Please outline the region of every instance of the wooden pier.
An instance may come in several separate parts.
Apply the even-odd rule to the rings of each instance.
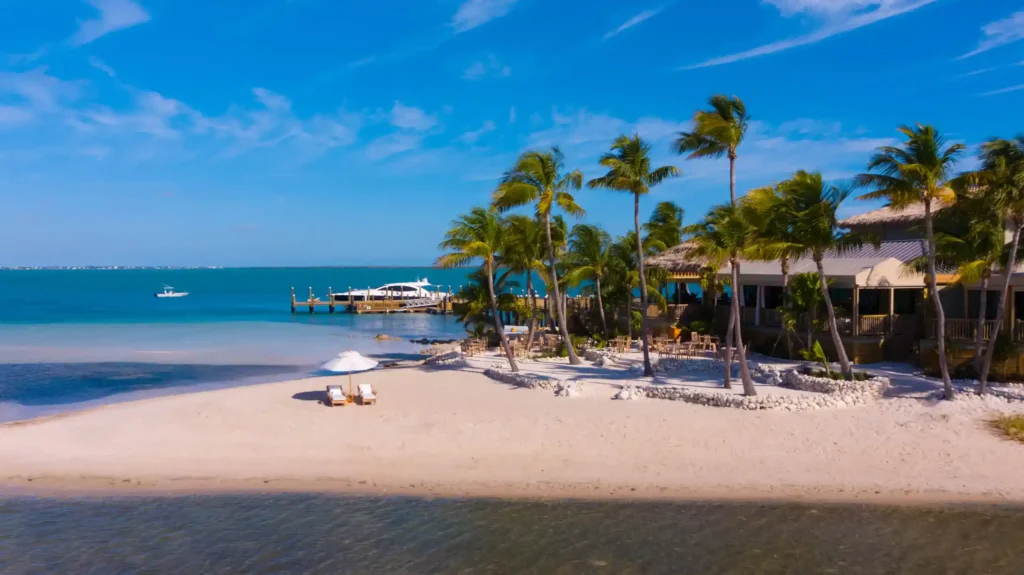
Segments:
[[[332,314],[339,310],[345,312],[361,314],[420,313],[431,313],[446,314],[451,313],[454,303],[454,299],[450,289],[447,293],[436,290],[434,299],[436,303],[416,305],[406,305],[411,301],[400,298],[389,298],[378,300],[355,301],[350,294],[347,300],[336,300],[336,295],[329,286],[326,302],[314,296],[312,287],[309,288],[309,294],[307,300],[297,300],[294,286],[291,290],[291,313],[295,314],[297,309],[308,309],[308,313],[313,314],[324,308]],[[349,293],[353,292],[350,287]]]

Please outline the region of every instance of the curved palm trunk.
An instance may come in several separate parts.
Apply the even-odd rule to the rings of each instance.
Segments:
[[[783,256],[780,261],[782,274],[783,288],[783,307],[788,317],[790,313],[789,272],[790,265],[788,256]],[[788,359],[791,359],[793,355],[793,348],[791,338],[791,334],[785,322],[782,323],[783,335]]]
[[[829,328],[839,361],[842,373],[846,380],[853,380],[852,367],[848,358],[841,338],[837,328],[835,313],[828,288],[827,279],[823,268],[822,257],[819,255],[815,255],[814,259],[818,272],[821,287],[826,307],[827,317]]]
[[[936,272],[936,247],[934,235],[931,200],[926,200],[925,205],[925,220],[926,236],[928,244],[927,265],[927,272],[929,289],[933,302],[936,315],[937,331],[936,337],[939,366],[946,400],[954,400],[954,393],[948,369],[945,336],[945,316],[937,285]],[[991,355],[986,353],[986,359]],[[990,345],[989,350],[995,349]]]
[[[498,311],[497,302],[494,290],[492,263],[489,258],[486,263],[486,267],[488,279],[488,289],[491,311],[494,319],[494,323],[502,346],[510,365],[511,372],[518,372],[519,370],[507,338],[504,332],[504,328]]]
[[[637,240],[639,282],[640,280],[641,310],[640,333],[642,348],[644,368],[644,376],[649,377],[655,376],[651,363],[650,358],[646,313],[648,305],[648,294],[644,268],[643,245],[640,231],[639,206],[639,194],[634,194],[634,221]]]
[[[528,333],[526,348],[527,351],[532,350],[537,326],[537,299],[532,286],[532,271],[527,267],[526,274],[526,289],[532,301],[532,310],[530,323]]]
[[[596,299],[599,309],[601,322],[604,337],[607,339],[608,335],[608,330],[601,292],[601,285],[600,276],[595,277]]]
[[[735,323],[735,341],[743,389],[746,396],[753,396],[757,395],[747,363],[742,337],[740,322],[738,321],[739,315],[739,300],[735,296],[732,300],[732,306],[734,317],[738,319]],[[731,263],[732,271],[733,285],[736,286],[739,282],[739,261],[734,257]],[[731,366],[728,360],[726,364],[727,373]]]
[[[979,308],[974,345],[974,352],[972,360],[972,366],[976,377],[981,371],[982,360],[984,356],[982,349],[985,324],[987,317],[987,290],[990,278],[988,273],[984,274],[981,279],[979,303]]]
[[[730,299],[729,316],[727,327],[726,337],[724,343],[724,357],[725,361],[724,388],[731,389],[731,373],[732,351],[734,347],[735,331],[737,322],[737,318],[739,314],[738,305],[734,306],[733,303],[737,301],[737,294],[734,282],[733,284],[732,295]],[[730,267],[734,266],[731,261]]]
[[[1000,293],[1000,300],[995,325],[990,343],[987,347],[979,376],[980,387],[979,391],[983,394],[987,392],[987,380],[994,354],[995,346],[995,341],[998,336],[1004,317],[1010,283],[1016,263],[1016,256],[1023,227],[1020,223],[1016,223],[1006,268],[1003,272],[1003,283]]]
[[[731,206],[735,208],[736,200],[736,195],[735,191],[736,185],[735,164],[737,156],[735,151],[730,150],[728,154],[730,165],[730,198]]]
[[[551,230],[550,213],[545,213],[544,217],[546,238],[550,269],[551,280],[550,285],[551,292],[548,296],[549,308],[552,298],[554,298],[556,315],[555,319],[558,324],[560,333],[568,354],[569,364],[574,365],[581,365],[581,361],[577,356],[568,333],[565,309],[559,290],[555,258]]]

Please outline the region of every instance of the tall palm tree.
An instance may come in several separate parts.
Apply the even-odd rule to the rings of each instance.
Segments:
[[[984,355],[984,336],[987,317],[989,284],[993,274],[1007,257],[1004,227],[1005,214],[1000,202],[989,196],[987,189],[975,188],[968,183],[968,178],[962,178],[955,187],[956,203],[935,215],[936,264],[947,269],[955,269],[961,285],[980,284],[980,294],[972,364],[975,375],[980,374]],[[923,255],[906,263],[906,268],[923,275],[927,273],[928,257]]]
[[[746,135],[750,120],[744,102],[736,96],[730,97],[719,93],[709,99],[710,110],[697,111],[693,118],[693,129],[689,132],[680,132],[673,144],[673,149],[680,154],[689,153],[688,159],[728,157],[730,178],[730,204],[736,206],[736,175],[735,168],[738,148]],[[733,334],[735,327],[739,321],[738,315],[733,315],[730,307],[729,320],[726,339],[727,346],[732,344]]]
[[[1016,267],[1016,259],[1024,224],[1024,135],[1011,140],[994,139],[983,144],[981,153],[982,167],[973,179],[975,185],[986,190],[986,195],[995,199],[999,204],[1012,223],[1013,233],[1004,270],[995,328],[992,335],[992,343],[996,339],[1005,316],[1005,311],[1011,278]],[[988,345],[979,376],[981,394],[986,392],[987,380],[994,354],[995,345]]]
[[[731,301],[732,315],[739,317],[739,282],[741,259],[751,247],[757,230],[742,207],[727,204],[713,207],[701,222],[685,227],[684,232],[689,235],[688,240],[694,244],[692,255],[707,262],[720,262],[727,259],[730,263],[733,291]],[[745,395],[752,396],[756,393],[746,360],[741,327],[738,321],[734,329],[734,336],[743,387]],[[727,341],[724,385],[731,388],[730,377],[732,357],[729,344],[733,342]]]
[[[816,272],[805,272],[794,275],[791,284],[791,302],[788,312],[793,315],[803,315],[806,332],[806,341],[805,348],[808,353],[814,348],[813,332],[818,326],[818,312],[824,304],[823,293],[820,286],[820,278]],[[798,322],[795,317],[787,320],[795,326]]]
[[[533,282],[534,275],[539,273],[541,278],[546,273],[543,261],[544,231],[542,225],[537,219],[523,215],[513,215],[506,218],[507,238],[501,256],[502,261],[513,273],[525,275],[526,293],[532,303],[526,347],[531,350],[537,328],[538,312],[536,293]]]
[[[612,265],[611,239],[609,234],[598,226],[583,224],[574,226],[570,235],[568,250],[566,257],[570,270],[565,277],[568,284],[572,286],[578,286],[584,281],[593,281],[595,294],[601,322],[603,335],[607,338],[608,334],[608,329],[602,295],[602,282],[609,272]]]
[[[730,164],[730,202],[736,204],[736,192],[735,164],[737,157],[737,150],[746,135],[750,119],[746,111],[745,104],[736,96],[730,97],[720,94],[712,96],[709,100],[710,110],[696,112],[693,118],[693,130],[689,132],[680,132],[673,144],[673,149],[680,154],[689,153],[688,159],[728,157]]]
[[[647,194],[651,188],[670,178],[678,176],[682,173],[675,166],[665,166],[652,169],[650,155],[650,145],[637,135],[630,137],[623,135],[615,140],[610,151],[601,158],[600,164],[609,170],[606,174],[587,183],[590,188],[608,189],[632,194],[634,198],[634,218],[641,301],[641,337],[645,376],[653,376],[654,372],[650,361],[649,342],[647,323],[648,293],[644,267],[644,252],[639,215],[640,197]]]
[[[581,189],[583,175],[578,169],[564,175],[564,156],[557,147],[546,152],[528,151],[521,155],[512,169],[506,172],[493,196],[492,205],[502,211],[529,204],[534,205],[537,217],[543,222],[545,228],[550,280],[548,287],[548,302],[554,301],[562,340],[567,350],[570,364],[577,365],[581,363],[572,345],[568,331],[568,320],[559,288],[555,254],[551,230],[552,210],[556,207],[573,216],[582,216],[585,212],[576,202],[570,191]]]
[[[810,255],[816,266],[827,315],[829,328],[844,377],[848,380],[853,380],[852,368],[837,327],[835,312],[829,292],[828,280],[823,263],[826,252],[840,252],[863,243],[863,239],[842,231],[838,223],[837,213],[841,205],[851,194],[851,190],[825,184],[820,173],[809,173],[802,170],[795,173],[792,179],[778,185],[792,218],[791,254]]]
[[[892,209],[898,211],[914,206],[923,206],[927,244],[928,270],[927,276],[930,295],[934,305],[937,327],[937,348],[945,398],[952,401],[954,394],[947,362],[945,339],[945,316],[938,290],[936,274],[936,246],[933,222],[934,210],[950,200],[953,193],[949,184],[954,166],[966,148],[961,144],[948,145],[945,139],[934,127],[918,124],[914,127],[902,126],[898,130],[905,138],[902,146],[881,146],[868,163],[868,173],[857,175],[856,184],[874,190],[863,195],[860,199],[886,199]]]
[[[797,256],[798,245],[794,237],[793,214],[787,201],[777,185],[759,188],[749,191],[744,198],[744,202],[752,209],[758,233],[757,240],[750,258],[765,261],[778,260],[781,268],[783,293],[783,309],[789,312],[791,295],[789,286],[791,261]],[[792,357],[793,352],[788,325],[783,325],[783,334],[788,355]]]
[[[655,239],[659,241],[667,248],[678,245],[682,240],[683,219],[685,214],[684,210],[673,201],[664,201],[657,204],[648,222],[643,225],[643,229],[647,234],[646,239]]]
[[[518,367],[504,330],[500,316],[494,285],[495,270],[498,266],[497,256],[502,250],[506,240],[506,230],[503,222],[493,211],[480,207],[475,207],[467,214],[461,215],[451,223],[451,228],[446,233],[440,247],[448,251],[437,260],[440,267],[449,268],[467,266],[481,260],[485,271],[489,300],[495,328],[512,371],[518,373]]]

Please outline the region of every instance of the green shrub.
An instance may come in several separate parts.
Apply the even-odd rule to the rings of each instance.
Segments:
[[[1009,439],[1024,443],[1024,415],[1003,415],[989,422],[993,429]]]

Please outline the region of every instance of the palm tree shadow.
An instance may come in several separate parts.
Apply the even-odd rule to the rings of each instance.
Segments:
[[[297,393],[292,396],[292,399],[300,401],[315,401],[320,404],[327,405],[325,398],[325,391],[307,391]]]

